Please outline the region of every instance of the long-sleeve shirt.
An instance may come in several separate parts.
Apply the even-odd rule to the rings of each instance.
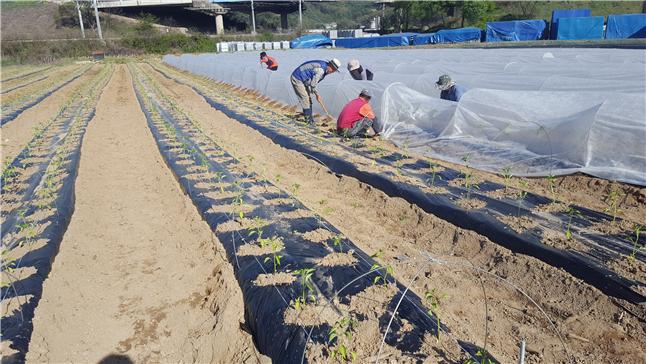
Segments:
[[[365,69],[365,72],[362,66],[358,67],[360,68],[350,71],[350,75],[351,75],[353,79],[358,80],[369,80],[369,81],[373,80],[373,74],[369,69]]]
[[[456,84],[452,87],[447,90],[445,90],[441,91],[440,98],[446,100],[458,102],[467,90],[465,87]]]
[[[293,71],[291,76],[304,83],[309,94],[313,94],[317,93],[316,86],[317,88],[318,83],[324,79],[326,75],[326,71],[328,63],[327,61],[319,60],[314,60],[303,63],[299,66]]]
[[[375,119],[375,115],[371,106],[367,101],[360,97],[349,102],[343,109],[339,115],[337,122],[337,127],[343,129],[350,128],[358,121],[365,117],[372,120]]]
[[[266,56],[262,58],[261,58],[260,62],[262,63],[266,63],[268,69],[274,70],[278,68],[278,63],[275,58],[274,58],[270,56]]]

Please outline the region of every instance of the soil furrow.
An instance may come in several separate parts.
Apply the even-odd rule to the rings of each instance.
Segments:
[[[258,362],[250,336],[240,329],[243,313],[240,293],[227,262],[217,253],[213,235],[179,188],[157,151],[133,92],[131,80],[125,67],[121,65],[106,89],[85,137],[77,182],[75,212],[43,290],[43,296],[35,314],[33,334],[27,362],[97,362],[102,359],[119,360],[129,359],[134,362]]]

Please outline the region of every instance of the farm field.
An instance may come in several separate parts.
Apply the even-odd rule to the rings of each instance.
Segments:
[[[646,363],[646,255],[638,227],[646,221],[646,188],[578,174],[549,178],[528,178],[494,174],[417,155],[382,140],[362,139],[345,143],[332,136],[333,120],[313,129],[297,122],[294,109],[251,91],[184,72],[152,58],[51,66],[12,66],[2,74],[2,350],[3,362],[98,362],[106,358],[148,362],[342,362],[517,363],[520,340],[527,342],[526,363]]]

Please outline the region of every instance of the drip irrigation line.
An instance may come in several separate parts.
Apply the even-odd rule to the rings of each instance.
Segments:
[[[412,285],[417,279],[423,270],[430,262],[425,265],[422,265],[418,270],[415,275],[411,280],[402,294],[392,314],[383,336],[375,362],[375,364],[378,364],[386,339],[393,321],[406,294],[409,290]],[[437,329],[439,332],[440,328],[438,325]]]

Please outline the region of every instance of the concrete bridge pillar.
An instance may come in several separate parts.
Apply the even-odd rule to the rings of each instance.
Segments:
[[[281,14],[280,12],[281,20],[281,27],[284,31],[285,30],[289,29],[288,24],[288,12],[282,12]]]
[[[215,17],[215,23],[216,33],[217,35],[221,35],[224,34],[223,15],[221,14],[216,14]]]

